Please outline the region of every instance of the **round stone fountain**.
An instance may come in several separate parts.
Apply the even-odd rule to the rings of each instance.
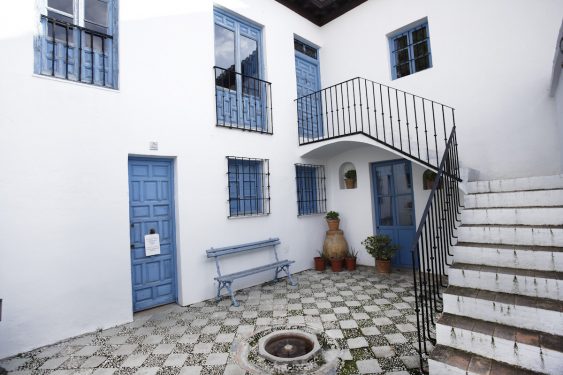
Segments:
[[[261,356],[275,363],[301,363],[306,362],[318,353],[321,348],[316,336],[312,334],[299,330],[282,330],[273,332],[261,338],[258,343],[258,351]]]

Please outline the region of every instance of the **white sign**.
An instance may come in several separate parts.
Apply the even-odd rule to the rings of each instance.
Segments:
[[[159,234],[150,234],[144,236],[145,244],[145,255],[148,256],[159,255],[161,252],[160,247],[160,243]]]

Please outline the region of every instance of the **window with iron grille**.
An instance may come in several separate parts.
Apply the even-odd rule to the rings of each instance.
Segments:
[[[229,217],[249,216],[258,215],[266,215],[270,213],[270,209],[269,160],[228,156],[228,169],[229,213]]]
[[[40,15],[39,32],[35,39],[35,56],[34,73],[99,86],[111,88],[117,88],[117,50],[118,0],[38,0]]]
[[[296,178],[297,192],[298,214],[299,216],[324,213],[326,212],[326,199],[325,176],[324,166],[320,165],[300,164],[295,164]]]
[[[391,53],[392,77],[394,79],[400,78],[432,67],[432,63],[428,25],[425,20],[412,27],[399,33],[395,33],[389,38]]]

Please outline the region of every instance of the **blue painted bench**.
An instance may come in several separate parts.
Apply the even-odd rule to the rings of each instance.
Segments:
[[[221,291],[224,287],[231,296],[233,306],[239,306],[238,302],[235,298],[231,287],[233,280],[255,274],[270,270],[275,270],[274,281],[278,281],[278,276],[280,272],[285,272],[288,278],[290,285],[297,285],[293,279],[289,270],[290,265],[295,262],[291,260],[279,260],[275,246],[281,243],[278,237],[271,239],[244,244],[219,248],[216,249],[212,248],[206,251],[208,258],[215,258],[218,277],[213,278],[218,282],[218,286],[216,300],[219,301],[221,297]],[[275,255],[275,262],[257,267],[244,270],[230,274],[222,275],[220,269],[219,258],[225,256],[237,254],[268,247],[272,247]]]

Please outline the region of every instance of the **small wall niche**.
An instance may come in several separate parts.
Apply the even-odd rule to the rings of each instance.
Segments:
[[[353,163],[349,162],[345,162],[340,166],[339,171],[339,183],[340,189],[353,189],[357,188],[357,177],[356,168]]]

